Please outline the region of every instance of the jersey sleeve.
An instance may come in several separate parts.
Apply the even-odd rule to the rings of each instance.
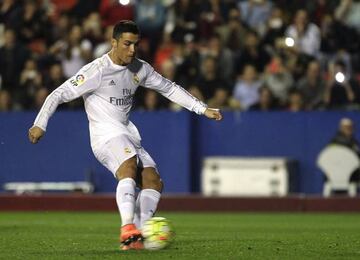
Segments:
[[[90,93],[96,90],[100,86],[101,76],[101,71],[93,65],[83,67],[77,74],[70,78],[57,88],[47,97],[34,122],[34,125],[39,127],[45,131],[49,120],[52,115],[55,111],[59,104],[69,102],[87,93]]]
[[[202,102],[193,96],[187,91],[183,88],[175,83],[165,78],[158,73],[154,69],[150,64],[144,63],[143,67],[145,72],[145,77],[143,83],[144,87],[149,88],[155,90],[173,102],[174,102],[189,110],[202,115],[205,111],[207,109],[207,105]]]

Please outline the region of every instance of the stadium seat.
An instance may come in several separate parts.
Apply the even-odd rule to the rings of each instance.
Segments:
[[[350,182],[351,175],[354,171],[360,167],[360,161],[356,153],[352,150],[344,146],[334,144],[328,146],[321,151],[318,157],[317,162],[318,167],[323,171],[327,178],[327,180],[324,184],[323,190],[323,194],[326,198],[331,195],[332,191],[347,191],[349,196],[353,197],[356,196],[357,190],[357,182]]]

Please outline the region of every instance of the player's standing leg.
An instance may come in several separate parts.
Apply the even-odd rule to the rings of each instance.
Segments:
[[[116,192],[116,200],[121,217],[122,224],[121,231],[121,235],[120,239],[123,245],[122,249],[125,250],[132,248],[138,249],[142,248],[142,244],[130,245],[134,242],[137,242],[141,235],[140,231],[136,228],[133,222],[135,206],[135,189],[136,185],[135,178],[136,180],[137,162],[137,158],[138,157],[134,156],[129,159],[123,162],[116,172],[116,176],[119,181]]]

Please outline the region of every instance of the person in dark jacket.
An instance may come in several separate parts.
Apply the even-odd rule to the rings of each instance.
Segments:
[[[335,144],[345,146],[349,148],[355,152],[358,156],[360,159],[360,146],[359,142],[356,138],[354,132],[355,132],[355,128],[354,124],[352,120],[348,118],[342,118],[339,123],[339,127],[337,132],[333,138],[331,139],[330,144]],[[354,172],[351,176],[350,181],[353,182],[360,182],[360,169],[358,169],[354,171]]]

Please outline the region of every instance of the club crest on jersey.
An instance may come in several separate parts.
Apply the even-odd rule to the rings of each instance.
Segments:
[[[129,154],[130,152],[131,154],[131,149],[127,147],[125,149],[124,147],[124,152]]]
[[[139,76],[138,78],[137,74],[133,74],[133,83],[136,85],[138,85],[140,81]]]
[[[70,82],[73,86],[79,86],[84,83],[85,79],[85,76],[81,74],[79,74],[74,77],[76,78],[71,79]]]

